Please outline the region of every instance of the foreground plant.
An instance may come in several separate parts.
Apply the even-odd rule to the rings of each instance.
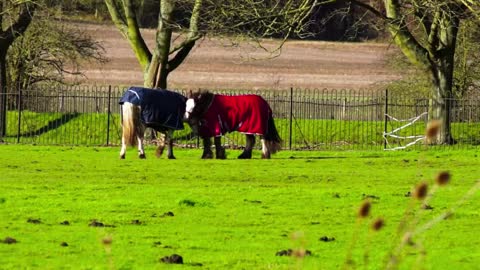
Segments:
[[[407,247],[412,248],[416,250],[417,258],[413,267],[415,270],[423,266],[427,252],[424,247],[420,238],[422,234],[429,230],[434,226],[453,215],[458,208],[470,199],[480,188],[480,181],[478,181],[455,203],[437,216],[422,223],[421,220],[424,210],[434,209],[429,204],[430,200],[440,187],[443,187],[450,183],[452,177],[449,171],[441,171],[434,177],[432,185],[426,181],[422,181],[417,184],[411,192],[407,193],[410,199],[403,216],[398,224],[395,237],[393,238],[391,250],[388,253],[384,265],[382,269],[398,269],[401,263]],[[357,240],[360,225],[364,219],[368,218],[371,211],[371,203],[365,200],[361,205],[358,212],[356,225],[343,267],[345,269],[355,269],[355,262],[352,256]],[[432,121],[428,123],[425,134],[425,139],[426,145],[432,140],[437,137],[441,127],[440,121]],[[373,234],[369,233],[364,251],[363,262],[365,268],[368,268],[369,262],[369,251]],[[385,222],[383,218],[377,218],[372,225],[373,232],[378,231],[384,227]]]

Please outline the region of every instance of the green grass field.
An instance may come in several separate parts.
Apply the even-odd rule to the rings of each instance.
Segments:
[[[135,149],[129,149],[126,160],[118,160],[119,148],[30,146],[26,145],[0,145],[0,243],[0,269],[342,269],[384,269],[392,250],[397,256],[397,269],[476,269],[480,264],[480,211],[480,193],[477,185],[480,173],[480,158],[474,150],[386,152],[302,152],[282,151],[269,160],[261,160],[257,151],[253,160],[235,160],[240,151],[228,150],[228,160],[200,160],[201,150],[174,149],[177,160],[158,159],[153,156],[154,149],[148,147],[146,160],[137,159]],[[424,181],[429,184],[429,195],[424,202],[427,207],[410,195],[416,184]],[[434,179],[439,171],[450,171],[451,183],[441,187],[434,185]],[[183,257],[183,266],[166,264],[160,259],[177,253]],[[369,217],[358,218],[358,209],[367,198],[372,205]],[[380,231],[371,230],[371,224],[380,216],[386,224]],[[292,249],[295,256],[275,256],[278,251]],[[413,233],[408,241],[402,241],[405,230]],[[454,212],[446,218],[434,219],[448,212]],[[312,255],[301,256],[306,249]],[[406,224],[399,234],[399,224]]]

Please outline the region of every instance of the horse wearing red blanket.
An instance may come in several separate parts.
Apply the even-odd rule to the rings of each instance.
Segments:
[[[202,158],[213,158],[213,154],[211,150],[211,137],[215,137],[216,159],[226,159],[225,150],[221,145],[221,137],[227,133],[237,131],[246,134],[246,145],[244,150],[238,158],[243,159],[250,159],[252,155],[252,150],[255,144],[255,135],[261,136],[262,148],[262,158],[269,158],[281,148],[281,140],[274,123],[271,109],[267,102],[260,96],[251,94],[247,95],[234,95],[236,96],[214,94],[207,91],[201,91],[194,93],[190,93],[187,100],[185,117],[195,133],[202,137],[204,144],[204,150]]]

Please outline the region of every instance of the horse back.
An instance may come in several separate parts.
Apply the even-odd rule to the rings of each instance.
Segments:
[[[174,129],[176,130],[183,129],[183,118],[185,111],[185,104],[186,98],[181,94],[171,91],[163,89],[152,89],[140,87],[130,87],[121,99],[119,103],[121,104],[128,102],[141,107],[141,121],[147,126],[162,132],[168,129]]]
[[[268,121],[272,114],[271,109],[267,102],[261,97],[261,96],[249,94],[251,95],[239,95],[235,96],[221,95],[215,95],[211,105],[204,116],[204,125],[200,131],[203,135],[212,136],[218,136],[226,134],[226,133],[236,131],[249,134],[261,135],[265,134],[268,128]]]

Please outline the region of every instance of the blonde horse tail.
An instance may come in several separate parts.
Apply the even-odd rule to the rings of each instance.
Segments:
[[[136,138],[140,130],[140,110],[139,106],[136,106],[128,102],[124,102],[122,109],[122,136],[126,144],[133,147],[136,143]]]

